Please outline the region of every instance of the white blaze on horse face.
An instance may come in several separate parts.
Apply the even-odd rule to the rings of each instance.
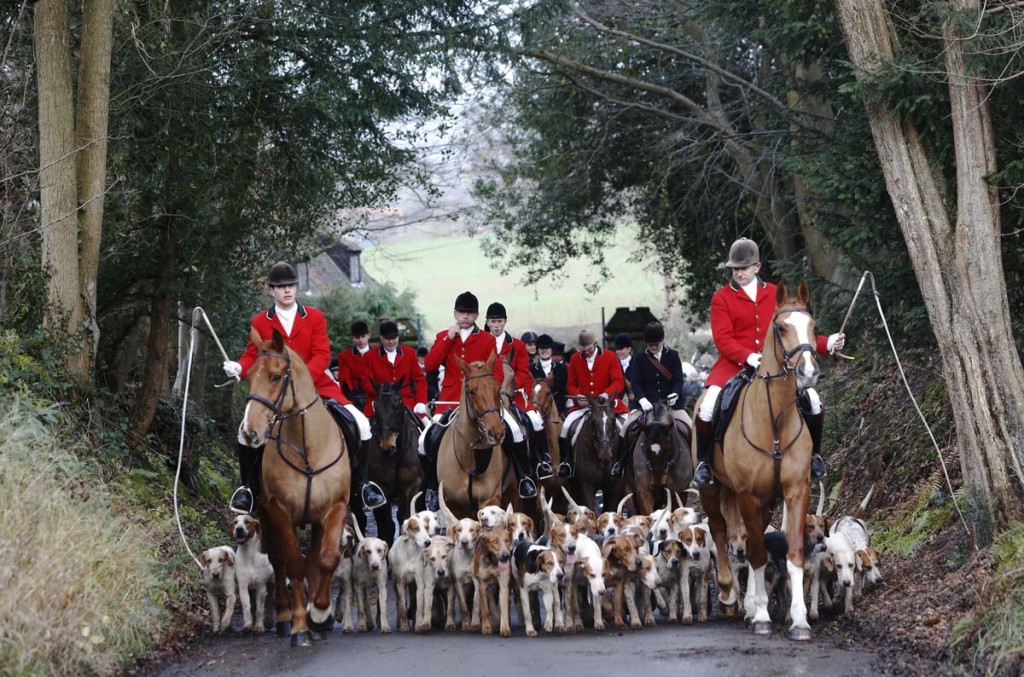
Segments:
[[[246,404],[241,422],[240,423],[237,435],[237,442],[244,445],[249,445],[248,435],[249,429],[248,425],[249,417],[252,405],[251,401]]]
[[[783,321],[795,330],[799,344],[814,345],[809,334],[810,316],[805,313],[797,312],[789,312],[784,315]],[[802,364],[797,366],[797,374],[806,378],[813,378],[816,374],[816,366],[813,359],[813,355],[807,351],[803,351],[800,356],[800,360]]]

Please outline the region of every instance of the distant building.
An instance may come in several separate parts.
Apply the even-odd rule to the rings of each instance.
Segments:
[[[333,289],[344,286],[360,289],[372,289],[381,288],[380,284],[367,273],[363,267],[361,259],[362,247],[347,238],[333,244],[311,260],[297,264],[296,269],[299,279],[298,284],[300,296],[325,296]]]
[[[649,322],[659,321],[657,317],[651,312],[649,307],[642,306],[631,310],[627,307],[617,307],[611,319],[605,324],[603,346],[614,346],[615,338],[619,333],[626,333],[630,335],[635,346],[643,344],[643,337],[644,329]]]

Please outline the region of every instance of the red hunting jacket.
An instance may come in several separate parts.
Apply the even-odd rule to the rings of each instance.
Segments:
[[[628,408],[622,400],[618,399],[625,386],[624,377],[621,366],[615,353],[598,348],[592,371],[588,366],[587,360],[578,352],[572,355],[568,370],[567,396],[574,398],[579,395],[595,397],[603,393],[614,401],[614,413],[619,414],[628,414]],[[574,403],[570,411],[581,407]]]
[[[338,380],[342,387],[350,392],[362,389],[366,390],[365,381],[368,375],[365,358],[372,351],[372,347],[364,356],[354,346],[338,353]]]
[[[492,352],[496,352],[496,343],[492,335],[474,326],[472,332],[464,343],[459,333],[451,340],[446,329],[438,333],[433,344],[424,361],[427,371],[437,371],[443,364],[445,368],[444,379],[440,389],[439,401],[458,402],[461,396],[463,375],[455,361],[456,354],[466,362],[485,361],[489,358]],[[501,359],[495,359],[494,375],[500,385],[503,377],[503,364]],[[453,404],[438,404],[434,413],[441,413],[457,406]]]
[[[327,372],[330,363],[331,353],[324,315],[317,309],[297,304],[297,311],[290,336],[284,329],[277,315],[275,305],[267,310],[252,317],[251,325],[265,341],[271,339],[275,328],[284,338],[285,344],[300,356],[310,371],[318,394],[324,399],[334,399],[343,404],[348,404],[349,400],[344,396],[338,384]],[[239,360],[242,367],[241,377],[245,378],[250,368],[258,356],[258,351],[251,339],[245,352]]]
[[[757,302],[752,301],[745,291],[733,282],[716,292],[711,302],[711,327],[713,340],[718,351],[719,356],[705,382],[705,386],[723,386],[742,369],[750,353],[761,353],[776,310],[776,285],[758,280]],[[821,354],[827,354],[827,336],[816,336],[816,349]]]
[[[530,363],[525,344],[519,339],[513,337],[506,331],[499,358],[510,363],[515,373],[515,404],[521,409],[526,410],[535,408],[526,400],[523,394],[524,389],[528,392],[532,386],[533,378],[530,372]]]
[[[425,375],[420,367],[414,351],[398,346],[394,365],[390,363],[383,347],[372,349],[362,357],[366,365],[367,378],[364,383],[368,398],[363,412],[368,418],[374,414],[373,401],[377,394],[374,384],[387,382],[396,383],[402,379],[401,391],[404,404],[411,409],[418,403],[427,404],[427,387]]]

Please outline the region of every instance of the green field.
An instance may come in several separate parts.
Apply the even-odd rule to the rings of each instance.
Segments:
[[[416,305],[423,314],[424,330],[438,331],[450,323],[454,299],[459,293],[468,289],[480,299],[481,315],[491,301],[500,301],[506,306],[509,317],[509,330],[517,336],[527,329],[554,332],[556,340],[569,338],[565,334],[585,325],[598,332],[601,327],[601,308],[605,308],[606,319],[610,319],[618,306],[648,306],[656,316],[663,317],[665,310],[664,286],[661,277],[647,269],[644,264],[630,260],[637,246],[632,233],[624,229],[607,258],[613,274],[592,296],[584,286],[598,278],[598,271],[582,260],[567,260],[561,280],[543,280],[536,284],[524,284],[520,270],[503,277],[490,265],[481,248],[482,238],[454,237],[406,243],[365,250],[362,257],[365,268],[377,281],[391,283],[400,290],[410,289],[416,293]]]

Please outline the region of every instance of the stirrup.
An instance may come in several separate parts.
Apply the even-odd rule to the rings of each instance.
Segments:
[[[823,459],[819,454],[815,454],[812,456],[811,469],[811,478],[815,480],[819,479],[826,474],[826,467]]]
[[[569,479],[573,477],[574,473],[574,467],[567,462],[564,461],[560,463],[558,470],[558,477],[562,479]]]
[[[710,466],[706,462],[700,461],[694,472],[693,480],[693,484],[698,487],[708,487],[714,484],[714,477]],[[698,476],[703,468],[707,475],[707,479],[703,481],[698,481]]]
[[[252,508],[254,507],[255,499],[253,494],[249,487],[243,485],[236,489],[233,493],[229,502],[229,509],[236,514],[247,515],[251,514]],[[243,507],[247,502],[248,508]]]
[[[373,510],[384,506],[388,502],[382,490],[375,482],[367,481],[361,486],[361,497],[364,507]]]
[[[550,478],[555,474],[550,462],[546,461],[540,461],[536,467],[536,473],[539,480],[545,480]]]
[[[612,466],[610,473],[613,477],[617,477],[620,478],[624,476],[624,463],[620,461],[616,461]]]
[[[525,477],[518,482],[518,492],[520,498],[535,498],[537,494],[536,486],[530,478]]]
[[[440,511],[440,506],[437,493],[434,489],[431,488],[426,490],[424,496],[424,500],[427,511],[428,510],[436,513]]]

